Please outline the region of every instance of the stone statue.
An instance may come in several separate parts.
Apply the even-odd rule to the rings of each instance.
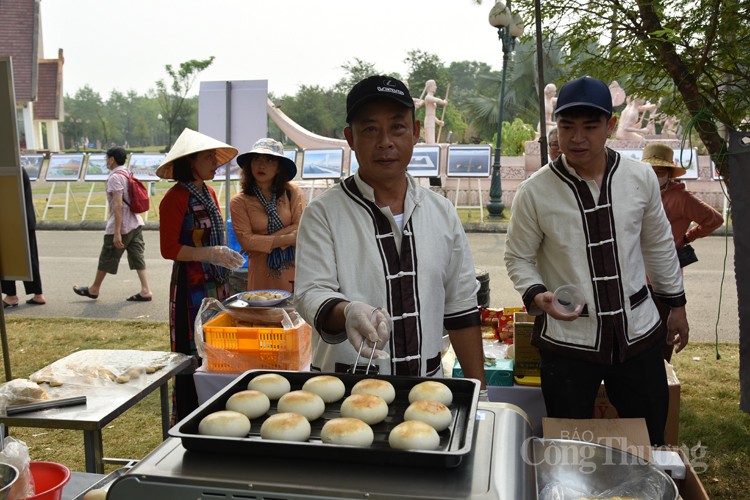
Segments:
[[[667,137],[677,137],[678,133],[679,121],[677,117],[668,115],[661,115],[663,118],[661,122],[662,124],[660,135]]]
[[[612,81],[609,86],[610,92],[612,99],[613,107],[621,106],[625,101],[626,96],[625,92],[622,88],[617,81]]]
[[[556,104],[557,100],[556,95],[557,87],[552,83],[550,83],[545,86],[544,91],[545,113],[546,126],[547,130],[556,127],[556,123],[553,118],[553,114]]]
[[[643,117],[642,113],[651,112],[656,109],[656,105],[650,103],[646,103],[640,98],[636,96],[629,96],[625,99],[627,103],[621,114],[615,135],[618,140],[644,140],[643,134],[648,134],[652,131],[647,126],[642,126]]]
[[[418,107],[417,102],[421,100],[425,108],[424,129],[424,138],[426,144],[435,144],[436,140],[435,128],[436,124],[441,126],[445,123],[436,117],[437,105],[447,105],[447,100],[438,98],[434,95],[437,89],[436,80],[428,80],[425,85],[422,95],[419,100],[415,100],[415,106]]]

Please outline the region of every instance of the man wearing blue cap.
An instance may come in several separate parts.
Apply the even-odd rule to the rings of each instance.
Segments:
[[[300,313],[314,328],[312,370],[331,372],[350,371],[356,359],[365,366],[374,348],[377,373],[425,377],[442,377],[441,355],[443,328],[447,329],[454,349],[467,377],[478,379],[484,387],[483,357],[475,271],[467,239],[454,208],[447,199],[419,185],[406,171],[418,138],[421,124],[414,118],[414,102],[405,85],[397,79],[386,76],[373,76],[356,83],[347,96],[347,126],[343,132],[360,165],[356,173],[311,201],[304,213],[298,229],[295,287],[295,305]]]
[[[531,342],[540,349],[542,388],[548,416],[560,418],[591,418],[598,389],[603,380],[609,398],[621,418],[645,418],[652,444],[663,444],[669,397],[662,351],[665,342],[677,345],[677,353],[687,344],[689,330],[685,309],[686,297],[669,225],[662,207],[658,181],[650,168],[605,146],[616,124],[609,87],[600,80],[584,76],[566,83],[560,90],[554,112],[562,156],[542,168],[519,186],[514,198],[505,251],[506,268],[529,313],[537,315]],[[559,312],[552,291],[563,285],[574,285],[584,294],[584,307],[573,312]],[[653,293],[671,307],[665,340],[658,312],[649,294],[647,275],[653,286]]]

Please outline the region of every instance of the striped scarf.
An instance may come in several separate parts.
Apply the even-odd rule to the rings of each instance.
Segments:
[[[292,245],[285,249],[275,248],[270,252],[267,258],[267,262],[269,269],[269,276],[276,278],[281,278],[281,270],[293,267],[295,258],[295,249]],[[254,193],[263,205],[268,217],[268,235],[272,234],[280,230],[284,227],[279,215],[276,205],[277,201],[277,196],[274,190],[270,201],[265,198],[260,188],[254,184],[253,189]]]
[[[184,186],[203,206],[210,219],[211,223],[209,238],[209,246],[225,246],[224,233],[224,224],[222,216],[209,191],[205,183],[202,186],[201,190],[191,182],[180,181],[180,184]],[[215,266],[217,274],[221,278],[225,278],[230,274],[230,270],[219,266]]]

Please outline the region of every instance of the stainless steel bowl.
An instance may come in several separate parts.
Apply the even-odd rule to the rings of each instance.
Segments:
[[[0,500],[5,500],[6,498],[10,498],[9,494],[16,484],[19,474],[18,470],[14,466],[4,463],[0,463]],[[13,498],[17,498],[17,496],[13,494]]]
[[[579,441],[556,439],[533,439],[533,459],[536,467],[538,499],[578,499],[582,497],[599,497],[603,495],[638,498],[653,500],[677,500],[678,490],[673,480],[661,470],[637,456],[621,450],[602,445]]]

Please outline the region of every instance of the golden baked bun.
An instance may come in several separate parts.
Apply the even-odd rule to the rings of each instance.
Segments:
[[[409,450],[434,450],[438,448],[440,443],[440,438],[435,429],[429,425],[418,420],[409,420],[401,423],[392,429],[389,435],[389,444],[391,448]]]
[[[325,404],[320,396],[312,392],[304,390],[296,390],[283,395],[279,400],[277,404],[277,408],[279,412],[288,412],[301,414],[310,421],[318,419],[325,412]]]
[[[318,394],[325,403],[331,403],[339,400],[345,395],[345,387],[343,382],[338,377],[329,375],[321,375],[310,378],[303,384],[302,389]]]
[[[408,398],[409,402],[412,403],[419,400],[430,400],[439,402],[447,406],[451,406],[453,397],[452,392],[444,383],[434,381],[425,381],[416,385],[410,390]]]
[[[361,420],[354,418],[334,418],[325,423],[321,431],[320,436],[323,443],[342,445],[348,445],[366,447],[371,445],[374,439],[374,434],[370,426]]]
[[[424,422],[431,426],[438,432],[447,429],[450,425],[452,421],[452,415],[450,409],[443,404],[436,401],[426,400],[420,400],[411,403],[404,413],[404,420],[416,420]]]
[[[270,400],[276,400],[291,390],[291,386],[288,380],[281,375],[273,373],[269,373],[259,375],[250,380],[246,389],[259,391],[266,394]]]
[[[266,439],[288,441],[305,441],[310,438],[311,428],[309,421],[302,415],[295,413],[278,413],[271,416],[264,421],[261,427],[260,433],[262,438]]]
[[[267,395],[262,392],[254,390],[245,390],[234,394],[228,399],[225,406],[226,410],[236,411],[245,415],[251,420],[265,414],[270,408],[270,401]]]
[[[354,394],[370,394],[381,397],[389,406],[395,399],[395,395],[396,395],[394,386],[389,381],[378,379],[362,379],[353,386],[351,393]]]
[[[352,394],[344,400],[340,408],[340,413],[342,417],[353,418],[359,419],[369,425],[373,425],[383,421],[386,417],[388,413],[388,406],[381,397],[368,394]]]
[[[208,435],[228,437],[245,437],[250,432],[251,426],[250,420],[244,414],[234,411],[223,410],[209,414],[200,421],[198,431],[202,435]]]

